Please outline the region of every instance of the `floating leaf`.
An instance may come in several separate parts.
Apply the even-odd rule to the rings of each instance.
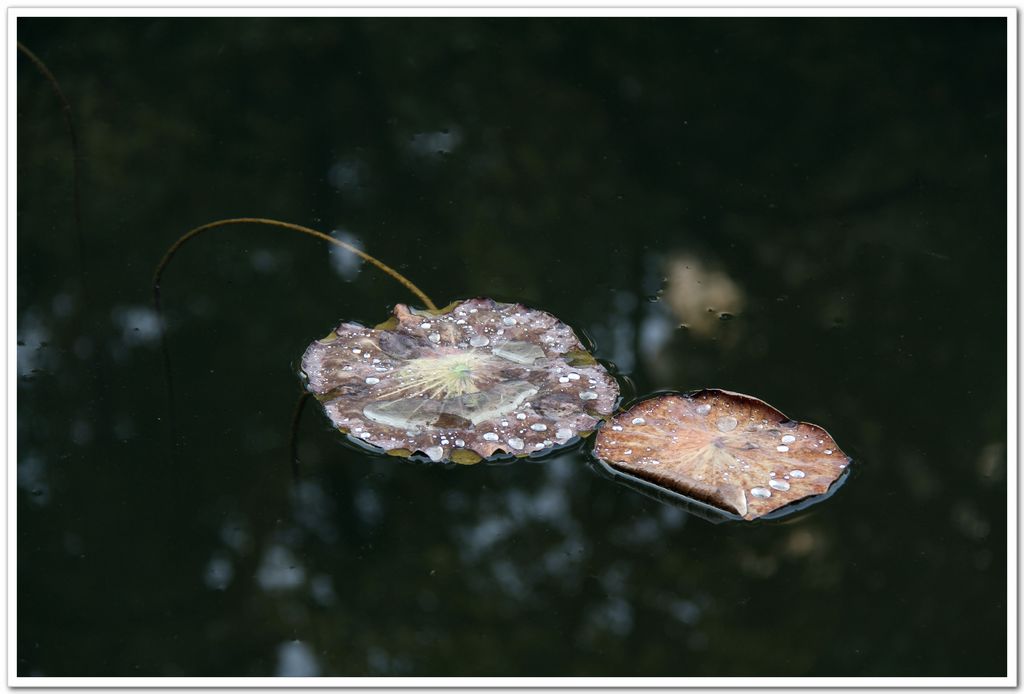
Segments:
[[[399,456],[420,452],[432,461],[476,462],[503,452],[519,456],[543,453],[591,431],[614,409],[620,391],[613,377],[588,354],[573,331],[550,314],[515,304],[498,303],[489,299],[471,299],[432,312],[397,305],[392,318],[373,329],[345,322],[328,336],[309,345],[301,362],[309,390],[316,395],[335,427],[362,442]]]
[[[826,431],[816,425],[794,421],[757,398],[721,390],[706,390],[687,395],[663,395],[641,402],[615,417],[598,433],[594,454],[613,468],[750,521],[808,497],[824,494],[844,472],[850,461]]]

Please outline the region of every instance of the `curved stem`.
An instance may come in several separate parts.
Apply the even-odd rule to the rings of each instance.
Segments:
[[[206,231],[226,226],[242,224],[261,224],[298,232],[318,238],[353,253],[383,271],[408,289],[431,310],[438,309],[428,296],[409,280],[394,269],[361,250],[326,234],[300,225],[264,218],[252,218],[246,217],[220,220],[206,224],[191,230],[179,238],[168,250],[157,266],[153,278],[154,300],[159,312],[159,290],[162,273],[177,251],[187,242]]]
[[[154,307],[157,314],[166,384],[168,412],[169,448],[172,459],[176,444],[175,421],[175,402],[172,384],[170,356],[166,340],[165,320],[162,309],[160,294],[160,284],[163,272],[179,249],[190,240],[206,231],[227,226],[242,224],[261,224],[298,232],[326,241],[355,254],[389,275],[407,288],[431,310],[438,309],[431,299],[409,280],[392,268],[361,250],[321,232],[295,224],[263,218],[233,218],[213,222],[194,228],[178,238],[167,251],[155,269],[152,284]],[[298,403],[293,419],[293,442],[298,423],[306,398],[302,397]],[[294,475],[298,473],[297,446],[293,445],[292,450]]]
[[[312,394],[308,392],[304,392],[299,398],[293,411],[289,440],[289,452],[293,479],[298,480],[300,468],[300,462],[298,454],[298,440],[299,426],[304,408],[308,400]]]
[[[61,105],[67,130],[71,141],[73,160],[73,210],[80,256],[84,252],[84,242],[82,230],[80,196],[80,157],[77,134],[74,123],[71,107],[55,77],[44,63],[30,50],[22,42],[16,42],[17,48],[35,67],[50,85]]]

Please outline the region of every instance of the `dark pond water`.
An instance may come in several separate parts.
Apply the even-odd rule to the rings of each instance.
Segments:
[[[51,67],[74,110],[81,147],[82,254],[77,246],[72,203],[72,156],[58,101],[30,61],[18,59],[18,674],[25,675],[577,675],[765,676],[1001,675],[1006,673],[1006,253],[1005,30],[1002,20],[392,20],[20,20],[18,38]],[[757,395],[791,416],[823,425],[855,460],[853,477],[833,498],[785,521],[715,525],[605,479],[579,450],[536,463],[448,468],[364,455],[345,447],[317,407],[306,408],[297,429],[302,474],[294,481],[288,453],[299,356],[342,318],[374,325],[410,295],[388,278],[305,237],[259,226],[217,230],[181,250],[163,280],[177,430],[169,433],[165,369],[149,291],[152,269],[176,236],[205,221],[248,215],[272,217],[343,234],[409,275],[437,302],[483,295],[546,309],[589,337],[630,382],[627,395],[715,386]]]

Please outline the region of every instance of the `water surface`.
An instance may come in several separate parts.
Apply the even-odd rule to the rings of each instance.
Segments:
[[[53,70],[74,110],[81,143],[83,254],[76,247],[69,142],[52,89],[24,58],[18,60],[18,674],[23,675],[399,675],[940,676],[1006,674],[1006,254],[1005,29],[1001,20],[632,20],[626,21],[21,19],[17,36]],[[629,397],[664,389],[727,388],[761,397],[792,417],[821,424],[855,460],[852,479],[829,501],[781,522],[715,525],[605,479],[575,450],[535,463],[447,468],[376,457],[346,447],[315,406],[298,423],[301,476],[293,480],[288,454],[291,414],[301,390],[296,367],[306,345],[344,319],[376,324],[411,296],[388,278],[305,237],[253,226],[218,230],[182,249],[162,283],[177,417],[169,432],[165,374],[148,282],[156,262],[179,234],[205,221],[243,215],[274,217],[334,232],[398,267],[438,302],[484,295],[548,310],[595,341],[597,356],[618,366]]]

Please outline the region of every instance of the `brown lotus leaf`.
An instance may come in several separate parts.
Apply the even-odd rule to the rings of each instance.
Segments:
[[[749,396],[722,390],[706,390],[686,395],[665,394],[643,401],[611,419],[597,434],[594,454],[613,468],[751,521],[808,497],[824,494],[843,473],[850,461],[827,432],[816,425],[791,420],[765,402]]]
[[[301,359],[308,389],[318,398],[335,427],[359,441],[397,455],[421,453],[434,462],[449,460],[468,464],[503,453],[519,456],[542,453],[592,431],[614,408],[620,391],[614,378],[590,355],[570,328],[546,312],[488,299],[473,299],[455,303],[436,312],[396,305],[393,318],[373,329],[345,322],[329,335],[311,344]]]

